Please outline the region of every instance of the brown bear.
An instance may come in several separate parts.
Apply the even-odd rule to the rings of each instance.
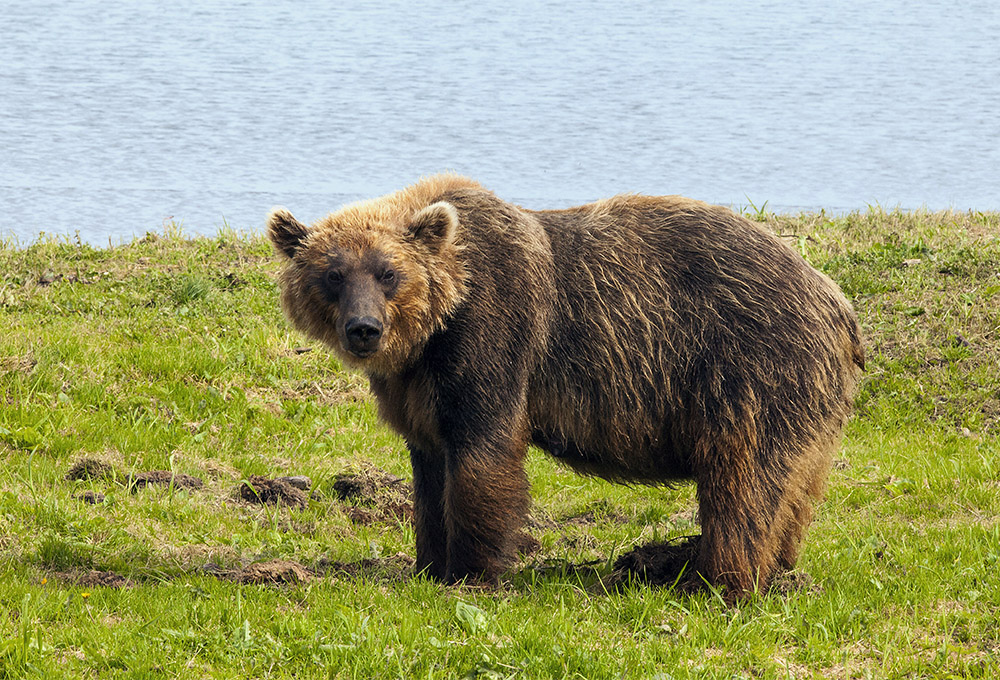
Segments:
[[[383,418],[406,439],[413,467],[417,569],[449,582],[470,578],[494,582],[509,562],[530,504],[524,461],[529,444],[535,444],[579,472],[621,482],[658,485],[692,478],[696,483],[702,531],[695,567],[704,578],[736,597],[767,584],[778,569],[793,566],[816,498],[820,497],[864,361],[857,319],[838,287],[772,234],[727,209],[676,196],[624,195],[564,210],[532,211],[507,202],[467,178],[440,174],[383,197],[348,205],[307,227],[279,208],[268,219],[269,236],[287,260],[280,282],[283,307],[294,326],[331,347],[347,365],[366,372]]]

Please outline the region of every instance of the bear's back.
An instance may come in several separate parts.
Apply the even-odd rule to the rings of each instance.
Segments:
[[[552,249],[557,293],[546,359],[534,377],[532,408],[539,445],[551,443],[578,469],[608,476],[618,467],[624,479],[662,479],[665,472],[686,477],[695,430],[744,427],[747,422],[760,422],[764,428],[787,430],[775,439],[808,439],[829,426],[811,419],[809,413],[845,413],[860,359],[860,343],[852,310],[835,285],[772,234],[727,209],[679,197],[621,196],[568,210],[529,212],[545,227]]]

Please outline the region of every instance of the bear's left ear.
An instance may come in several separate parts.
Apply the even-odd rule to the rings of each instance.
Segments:
[[[455,240],[459,219],[457,211],[451,203],[440,201],[426,207],[416,215],[408,228],[407,233],[410,238],[425,245],[435,252]]]
[[[267,227],[269,236],[276,250],[292,259],[304,240],[308,235],[308,228],[296,220],[289,211],[280,207],[273,208],[267,220]]]

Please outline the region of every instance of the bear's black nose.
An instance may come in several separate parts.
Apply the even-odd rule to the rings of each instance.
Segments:
[[[345,331],[349,345],[349,349],[353,352],[370,353],[377,348],[377,342],[382,334],[383,328],[382,322],[372,316],[351,318],[345,325]]]

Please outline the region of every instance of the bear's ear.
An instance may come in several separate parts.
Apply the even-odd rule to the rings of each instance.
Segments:
[[[308,235],[308,228],[296,220],[286,208],[276,207],[270,213],[267,220],[267,227],[269,236],[276,250],[289,258],[293,257],[300,247],[303,241]]]
[[[457,211],[453,205],[443,200],[426,207],[415,216],[408,229],[407,233],[410,238],[427,246],[433,251],[438,251],[446,245],[454,241],[459,223],[459,219]]]

